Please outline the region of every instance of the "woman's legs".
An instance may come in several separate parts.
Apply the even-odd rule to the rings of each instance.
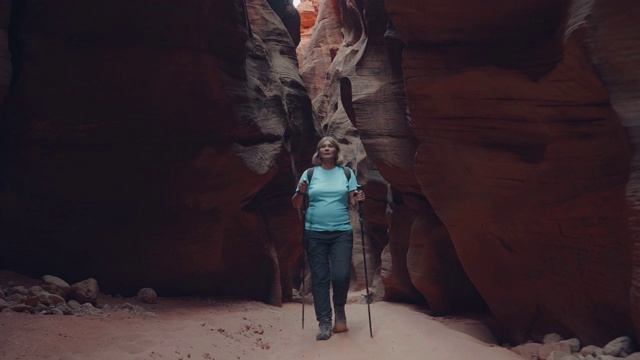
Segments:
[[[350,279],[351,260],[353,244],[353,236],[352,231],[343,231],[321,232],[307,230],[305,234],[306,248],[311,275],[314,306],[316,317],[320,325],[320,332],[317,339],[324,340],[330,338],[330,333],[332,316],[330,296],[330,282],[333,289],[333,302],[336,309],[336,314],[342,315],[340,321],[345,324],[342,331],[346,331],[346,319],[344,315],[344,306],[346,302]],[[327,330],[328,325],[329,334],[324,333],[322,329]]]
[[[330,325],[332,316],[329,291],[330,289],[330,271],[329,256],[331,243],[323,232],[319,232],[307,230],[305,233],[306,246],[307,255],[311,274],[312,286],[312,291],[316,316],[318,323],[328,322]]]
[[[331,279],[333,291],[333,301],[334,307],[344,307],[347,298],[350,281],[350,275],[352,255],[353,245],[353,235],[352,231],[340,232],[331,245],[330,251],[331,271]]]
[[[335,313],[335,325],[332,330],[335,332],[344,332],[348,330],[346,323],[346,317],[344,309],[346,302],[350,281],[350,275],[353,245],[353,235],[352,231],[347,231],[340,234],[333,242],[330,250],[331,264],[331,279],[333,291],[333,302]]]

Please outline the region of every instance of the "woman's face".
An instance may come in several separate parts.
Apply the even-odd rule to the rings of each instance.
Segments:
[[[337,149],[336,148],[330,141],[327,140],[322,143],[318,149],[318,153],[320,158],[323,162],[328,161],[330,161],[335,162],[337,153]]]

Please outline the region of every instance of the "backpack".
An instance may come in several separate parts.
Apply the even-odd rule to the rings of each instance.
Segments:
[[[344,166],[340,166],[344,171],[345,177],[347,178],[347,182],[350,182],[351,172],[349,168]],[[312,175],[313,177],[314,167],[310,167],[312,168],[307,169],[307,179],[309,184],[311,183]]]

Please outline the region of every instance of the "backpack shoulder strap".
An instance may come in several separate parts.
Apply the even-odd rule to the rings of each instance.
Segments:
[[[341,166],[344,172],[346,178],[349,183],[351,177],[351,173],[350,168],[349,168],[346,166]]]
[[[314,167],[310,167],[312,168],[307,169],[307,179],[309,184],[311,183],[312,175],[313,177]]]

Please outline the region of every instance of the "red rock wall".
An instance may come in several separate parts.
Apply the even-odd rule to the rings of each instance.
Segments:
[[[289,56],[272,57],[267,27],[285,29],[264,1],[250,1],[251,35],[248,30],[243,1],[55,1],[23,1],[15,35],[24,38],[20,48],[18,80],[2,109],[2,194],[0,202],[3,249],[0,253],[2,266],[29,274],[52,273],[70,279],[94,276],[105,291],[130,293],[148,285],[161,294],[211,294],[244,295],[277,304],[282,300],[280,277],[289,278],[287,270],[300,251],[296,233],[282,235],[282,218],[295,216],[289,205],[294,165],[304,153],[301,144],[312,131],[310,102],[299,80],[292,41],[279,35],[279,48]],[[270,209],[267,217],[260,209]]]
[[[490,3],[388,0],[387,8],[401,38],[407,43],[402,60],[412,121],[411,128],[419,143],[415,159],[415,172],[421,189],[448,230],[463,268],[494,314],[517,340],[554,330],[592,342],[601,342],[631,330],[629,295],[632,264],[626,197],[630,170],[631,151],[626,130],[610,100],[611,92],[599,71],[589,39],[598,23],[575,25],[580,7],[565,1],[530,1],[522,2],[494,1]],[[616,8],[618,16],[635,6],[628,2]],[[600,9],[586,10],[597,17]]]
[[[376,293],[389,300],[427,302],[434,313],[447,313],[481,306],[482,302],[461,267],[446,229],[436,216],[421,192],[413,171],[413,158],[418,144],[410,129],[410,120],[404,90],[404,82],[400,59],[404,46],[387,26],[388,20],[382,1],[346,2],[326,1],[321,6],[312,38],[307,48],[301,52],[306,54],[301,66],[301,73],[312,97],[319,131],[332,135],[342,140],[351,165],[357,168],[369,200],[365,204],[365,222],[368,268],[376,270],[375,276],[381,275],[385,287],[375,289]],[[354,265],[358,284],[362,284],[362,259],[361,250],[357,246],[354,250]],[[387,192],[379,191],[381,183],[390,188]],[[374,281],[374,274],[369,274],[370,283]],[[356,245],[362,241],[356,233]],[[445,273],[444,277],[433,275]]]
[[[357,8],[353,4],[340,1],[327,0],[321,4],[311,38],[306,44],[306,48],[297,51],[304,54],[300,67],[301,76],[308,90],[313,103],[316,128],[319,134],[335,136],[341,143],[341,149],[348,166],[356,171],[359,182],[363,184],[369,200],[363,208],[366,220],[364,226],[364,240],[367,259],[367,275],[370,285],[374,282],[375,276],[380,273],[380,255],[387,241],[385,212],[387,200],[387,183],[380,175],[374,164],[367,159],[353,121],[349,117],[351,101],[348,97],[342,97],[350,83],[343,81],[342,72],[352,66],[354,60],[364,48],[360,42],[366,40],[362,32],[362,22]],[[364,289],[365,281],[360,223],[356,212],[352,211],[351,217],[354,230],[354,251],[352,277],[353,289]],[[382,296],[384,289],[376,289],[377,296]],[[371,186],[365,183],[365,179],[369,179]]]
[[[632,319],[636,334],[640,334],[640,257],[638,217],[639,206],[638,197],[638,127],[640,116],[640,49],[637,45],[640,41],[640,7],[637,2],[625,0],[613,2],[601,1],[581,1],[574,4],[576,16],[572,24],[585,33],[584,44],[588,51],[589,59],[593,64],[609,94],[611,105],[618,115],[622,124],[625,128],[632,151],[630,165],[630,174],[625,187],[625,198],[628,209],[627,224],[632,255],[632,281],[630,291],[631,302],[630,306]]]
[[[252,0],[219,2],[50,0],[3,2],[0,8],[0,145],[0,266],[35,276],[50,272],[68,279],[97,278],[105,291],[131,293],[149,285],[163,295],[190,294],[244,295],[276,304],[291,297],[300,252],[299,223],[289,201],[296,178],[307,166],[319,133],[340,137],[349,165],[355,168],[368,196],[364,211],[368,274],[377,296],[390,300],[426,303],[435,314],[488,307],[516,342],[552,331],[597,344],[640,329],[638,285],[636,123],[638,116],[640,11],[633,0],[549,0],[505,1],[327,0],[320,4],[312,36],[304,39],[299,74],[296,63],[295,32],[283,1]],[[355,217],[356,245],[354,252],[354,289],[364,287],[359,227]]]

